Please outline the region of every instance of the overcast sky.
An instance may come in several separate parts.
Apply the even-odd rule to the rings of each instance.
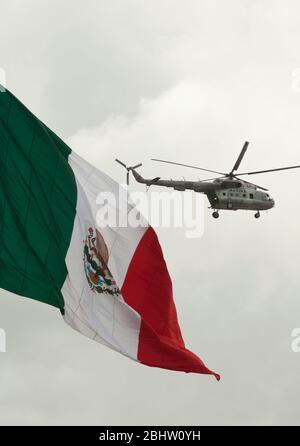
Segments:
[[[241,168],[245,171],[300,164],[300,89],[295,74],[300,65],[300,6],[298,1],[258,0],[111,0],[0,0],[0,67],[6,71],[7,87],[79,154],[120,182],[124,182],[124,171],[113,161],[116,156],[129,163],[144,162],[141,173],[151,176],[198,179],[207,177],[196,171],[152,163],[150,157],[158,157],[218,170],[230,171],[245,139],[251,142]],[[190,241],[180,229],[158,229],[159,236],[173,281],[175,299],[186,344],[223,377],[220,382],[209,376],[179,373],[142,366],[80,335],[67,326],[55,308],[2,291],[0,303],[0,326],[7,331],[7,353],[0,353],[0,424],[262,424],[299,424],[300,354],[291,351],[291,331],[300,324],[299,266],[300,254],[300,209],[299,190],[300,170],[256,176],[257,183],[269,188],[277,207],[255,220],[252,212],[222,212],[218,221],[211,218],[211,211],[205,211],[205,230],[202,238]]]

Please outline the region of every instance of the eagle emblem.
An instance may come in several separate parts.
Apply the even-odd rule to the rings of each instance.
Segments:
[[[107,265],[109,256],[106,244],[101,234],[97,229],[90,227],[88,230],[88,234],[84,242],[84,267],[86,276],[90,287],[93,292],[102,293],[113,295],[118,295],[120,291]]]

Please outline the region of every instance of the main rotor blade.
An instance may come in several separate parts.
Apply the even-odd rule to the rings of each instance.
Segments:
[[[227,175],[221,176],[220,176],[212,178],[201,180],[198,181],[202,183],[203,182],[212,181],[217,179],[228,178],[228,176]]]
[[[247,142],[246,140],[241,151],[231,172],[231,174],[236,170],[238,169],[244,156],[249,144],[248,140]]]
[[[216,171],[203,168],[195,166],[185,164],[174,162],[158,159],[151,159],[151,160],[165,163],[182,166],[185,167],[192,168],[208,172],[210,172],[222,175],[226,175],[225,173]]]
[[[238,174],[239,176],[244,175],[249,175],[265,173],[277,171],[293,169],[298,168],[300,168],[300,165],[296,165],[298,166],[292,166],[280,168],[271,169],[258,171],[247,172],[245,173],[240,173]]]
[[[244,182],[248,184],[253,185],[257,187],[262,190],[267,191],[270,189],[267,189],[254,183],[251,183],[245,180],[243,180],[237,177],[237,176],[233,176],[238,180]]]

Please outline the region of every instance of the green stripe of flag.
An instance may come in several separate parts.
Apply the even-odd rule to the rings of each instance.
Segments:
[[[77,192],[74,174],[68,163],[68,156],[71,151],[67,145],[38,119],[8,91],[0,92],[0,288],[50,304],[63,309],[64,304],[61,289],[67,274],[65,259],[70,242],[76,210]]]

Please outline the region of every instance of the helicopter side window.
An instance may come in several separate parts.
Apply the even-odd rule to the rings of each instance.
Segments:
[[[254,198],[253,193],[250,193],[249,196],[250,199],[253,199]]]
[[[244,192],[243,197],[246,197],[246,194]]]

